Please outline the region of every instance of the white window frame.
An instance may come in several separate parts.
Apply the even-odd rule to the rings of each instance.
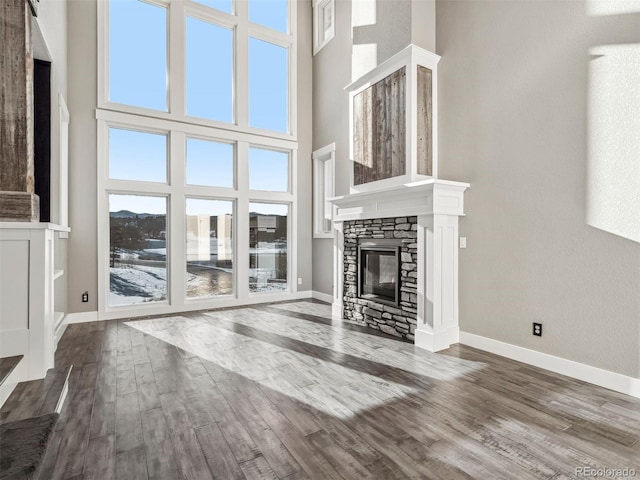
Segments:
[[[98,76],[96,117],[98,129],[98,315],[100,319],[108,319],[161,314],[296,298],[297,288],[297,149],[297,0],[289,0],[288,33],[279,32],[248,21],[248,3],[243,1],[235,1],[235,13],[231,15],[194,2],[163,0],[144,0],[168,8],[167,58],[168,72],[168,111],[158,111],[108,101],[109,60],[108,43],[108,0],[98,0]],[[124,306],[109,306],[109,210],[108,197],[110,193],[167,196],[167,301]],[[214,200],[229,200],[234,202],[234,294],[196,298],[186,298],[185,205],[186,198],[198,198]],[[187,15],[234,30],[234,124],[186,116],[186,43],[185,28]],[[288,132],[284,133],[249,127],[249,95],[248,48],[250,36],[287,48],[289,69]],[[287,291],[275,293],[249,293],[249,202],[288,204],[287,275]],[[167,184],[109,179],[108,143],[109,127],[168,133]],[[195,138],[235,144],[234,188],[186,185],[186,138]],[[250,146],[289,152],[289,189],[285,192],[250,191],[248,181],[248,155]]]
[[[335,0],[313,0],[312,6],[313,8],[313,54],[314,56],[335,37]],[[330,25],[326,25],[324,16],[324,12],[328,7],[330,10]]]
[[[59,141],[58,145],[59,161],[57,167],[57,175],[55,171],[56,166],[52,164],[51,186],[52,198],[57,198],[58,203],[56,223],[65,227],[69,227],[68,212],[68,173],[69,133],[70,115],[63,95],[59,93],[58,98]],[[59,232],[59,238],[68,238],[69,232]]]
[[[248,1],[235,1],[235,14],[228,14],[197,3],[178,0],[145,0],[146,2],[167,8],[167,66],[168,70],[167,103],[168,111],[161,111],[109,101],[109,0],[98,0],[98,63],[98,93],[97,108],[102,109],[142,115],[188,123],[195,125],[204,125],[232,132],[248,132],[260,136],[297,141],[297,21],[297,0],[289,0],[289,33],[280,32],[248,21]],[[230,123],[190,116],[186,114],[186,16],[191,16],[216,25],[234,30],[234,77],[233,81],[234,103],[234,122]],[[250,127],[249,122],[249,68],[248,61],[249,37],[253,37],[288,49],[288,89],[289,93],[288,110],[288,132],[279,132]]]
[[[313,152],[312,156],[313,166],[313,212],[314,238],[333,238],[333,206],[327,201],[335,195],[335,142]],[[324,221],[327,217],[327,213],[331,222],[331,226],[329,230],[325,230],[324,225]]]

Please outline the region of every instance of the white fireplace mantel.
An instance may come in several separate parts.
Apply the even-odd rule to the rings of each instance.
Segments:
[[[469,187],[468,183],[434,179],[430,179],[408,184],[378,189],[374,191],[362,192],[333,198],[329,200],[335,207],[333,219],[335,223],[349,220],[439,214],[460,216],[464,215],[463,209],[464,191]]]
[[[464,192],[469,187],[468,183],[433,179],[366,192],[357,193],[329,199],[334,206],[334,283],[333,316],[343,318],[344,249],[343,222],[353,220],[412,216],[417,216],[418,254],[417,283],[418,303],[417,324],[415,332],[415,345],[430,351],[442,350],[459,341],[458,298],[458,218],[464,215]]]

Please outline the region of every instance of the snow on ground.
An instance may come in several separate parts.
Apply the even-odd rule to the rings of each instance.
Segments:
[[[164,300],[166,299],[167,293],[166,268],[137,265],[131,265],[127,267],[116,267],[110,269],[110,297],[111,305],[124,305]]]
[[[279,292],[287,290],[287,282],[281,283],[267,283],[259,284],[251,282],[249,285],[251,293],[262,293]]]
[[[110,285],[109,304],[113,306],[124,305],[130,305],[149,302],[166,300],[167,296],[166,275],[166,268],[137,265],[131,265],[127,267],[110,268]],[[200,288],[208,283],[206,279],[193,274],[187,273],[187,281],[190,288]]]
[[[163,301],[167,299],[167,271],[165,267],[160,267],[133,264],[125,266],[110,268],[110,282],[109,305],[113,306],[138,304],[157,301]],[[273,247],[273,244],[261,244],[259,249],[250,249],[253,254],[265,255],[261,260],[262,266],[270,265],[266,268],[252,268],[249,272],[250,291],[254,293],[264,293],[285,291],[288,287],[286,282],[275,282],[271,281],[274,274],[275,264],[275,257],[269,258],[268,254],[284,251],[265,247]],[[193,295],[200,296],[216,295],[218,284],[206,275],[187,273],[187,292]],[[157,248],[140,251],[119,251],[120,260],[137,260],[142,253],[166,254],[166,248]],[[202,264],[197,264],[198,268],[216,270],[230,274],[234,269]],[[226,290],[232,289],[230,284]]]
[[[158,254],[156,255],[166,256],[166,248],[152,248],[148,249],[144,249],[143,252],[147,253]]]
[[[124,296],[114,293],[112,290],[109,294],[109,305],[114,306],[131,305],[136,304],[143,303],[148,301],[148,299],[144,297],[128,296]]]

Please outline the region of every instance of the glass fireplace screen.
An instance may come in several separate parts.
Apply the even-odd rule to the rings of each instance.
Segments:
[[[373,300],[383,303],[397,305],[399,298],[399,247],[393,246],[359,246],[359,296],[362,298]]]

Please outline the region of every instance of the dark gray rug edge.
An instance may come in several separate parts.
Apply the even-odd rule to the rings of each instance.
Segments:
[[[49,442],[60,414],[52,413],[36,417],[12,422],[0,425],[0,480],[36,479]]]

